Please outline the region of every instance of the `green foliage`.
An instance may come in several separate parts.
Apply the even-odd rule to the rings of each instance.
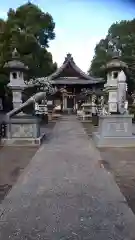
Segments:
[[[47,51],[49,45],[49,41],[55,39],[54,27],[55,29],[55,24],[52,17],[49,13],[45,13],[35,5],[31,3],[26,4],[19,7],[15,10],[9,8],[8,15],[6,22],[0,18],[0,82],[3,81],[7,82],[8,77],[7,76],[3,79],[3,71],[5,75],[6,74],[3,69],[3,66],[5,62],[11,59],[11,54],[14,48],[16,48],[20,54],[22,60],[25,64],[29,66],[30,71],[29,72],[29,78],[34,77],[32,78],[46,76],[50,74],[56,70],[57,64],[52,62],[52,57],[51,53]]]
[[[133,115],[133,117],[132,121],[135,122],[135,105],[133,105],[129,107],[129,113]]]
[[[128,78],[127,80],[129,92],[132,92],[135,87],[135,36],[135,19],[134,19],[130,21],[123,21],[112,24],[108,31],[108,33],[105,39],[101,39],[99,43],[96,45],[95,50],[95,54],[91,64],[91,66],[88,72],[93,75],[97,76],[98,77],[105,77],[103,72],[101,71],[100,67],[105,64],[105,63],[111,59],[111,53],[114,48],[115,45],[120,53],[121,51],[121,60],[127,63],[129,67]],[[113,44],[111,49],[109,45],[110,39]]]

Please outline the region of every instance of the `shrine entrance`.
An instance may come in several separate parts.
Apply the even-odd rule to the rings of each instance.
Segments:
[[[67,109],[73,109],[74,107],[74,98],[73,97],[69,95],[68,97],[67,95]]]
[[[100,88],[104,83],[104,80],[102,79],[95,78],[83,72],[75,63],[71,54],[67,54],[62,66],[55,71],[54,73],[49,76],[49,79],[53,82],[53,86],[56,86],[59,90],[59,97],[58,95],[56,96],[55,94],[55,100],[56,98],[60,100],[60,108],[62,112],[75,113],[78,109],[78,98],[77,96],[81,93],[82,89],[91,89],[92,92],[94,92],[96,88]]]

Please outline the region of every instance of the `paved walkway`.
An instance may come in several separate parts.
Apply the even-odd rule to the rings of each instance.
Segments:
[[[76,240],[135,240],[135,217],[132,212],[128,207],[124,198],[120,192],[111,175],[99,165],[98,160],[100,160],[99,152],[95,148],[92,141],[88,140],[87,136],[84,132],[81,123],[74,118],[69,116],[67,121],[64,119],[57,123],[54,129],[53,138],[42,146],[32,160],[30,164],[25,171],[20,177],[17,183],[5,199],[1,207],[0,236],[0,240],[69,240],[67,239]]]

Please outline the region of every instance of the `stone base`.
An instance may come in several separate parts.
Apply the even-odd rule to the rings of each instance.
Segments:
[[[92,120],[91,119],[87,120],[89,119],[84,120],[80,119],[79,118],[80,122],[85,123],[92,123]]]
[[[124,114],[126,115],[118,115],[100,116],[99,118],[99,122],[98,131],[93,133],[93,138],[95,143],[97,147],[134,147],[135,145],[135,137],[132,133],[132,115]]]
[[[44,137],[46,136],[44,135],[40,137],[35,139],[29,138],[22,138],[24,139],[18,138],[9,138],[11,139],[5,138],[1,139],[1,146],[34,146],[32,147],[36,146],[40,146],[42,142]]]
[[[12,117],[6,121],[7,123],[7,138],[39,138],[40,136],[40,123],[41,119],[37,118],[37,117],[25,114],[21,115],[17,115],[14,117]]]
[[[93,135],[93,139],[97,147],[135,147],[135,136],[132,135],[131,137],[101,137],[98,132],[94,132]]]
[[[41,120],[34,116],[24,114],[22,115],[17,115],[14,117],[7,120],[7,127],[6,138],[2,139],[1,141],[1,145],[5,145],[9,146],[13,145],[22,146],[31,146],[40,145],[45,134],[41,134],[40,129],[40,122]]]

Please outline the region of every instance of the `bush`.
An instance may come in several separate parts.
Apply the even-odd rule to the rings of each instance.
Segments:
[[[130,107],[129,105],[129,113],[133,115],[133,117],[132,121],[135,122],[135,105],[131,105]]]

